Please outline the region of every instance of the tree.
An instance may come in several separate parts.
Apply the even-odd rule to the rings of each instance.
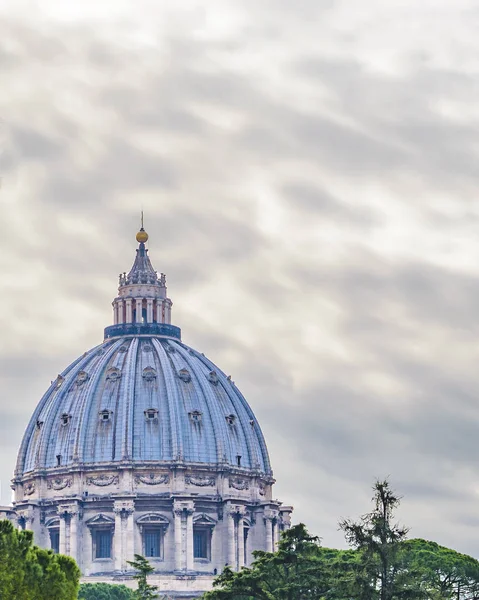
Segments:
[[[69,557],[54,554],[51,550],[44,550],[33,546],[33,535],[31,531],[17,531],[9,521],[0,521],[0,598],[20,600],[76,600],[78,591],[80,572],[74,560]]]
[[[119,585],[103,583],[97,583],[95,584],[82,584],[80,587],[80,591],[78,596],[78,600],[135,600],[134,591],[123,585]]]
[[[354,522],[348,519],[340,521],[340,528],[344,531],[347,542],[360,552],[361,559],[356,569],[355,576],[356,597],[365,600],[372,600],[377,597],[381,600],[391,600],[401,597],[418,597],[420,594],[411,578],[406,576],[400,560],[401,545],[405,541],[408,530],[394,522],[394,511],[399,505],[400,499],[391,489],[388,480],[381,481],[377,480],[373,486],[374,494],[373,498],[374,508],[371,512],[362,516],[359,522]]]
[[[148,575],[152,573],[154,569],[146,558],[140,555],[136,554],[134,555],[135,561],[126,561],[138,572],[134,577],[138,583],[138,588],[135,593],[134,598],[141,600],[148,600],[156,597],[157,586],[148,585],[147,579]]]
[[[321,552],[318,538],[310,535],[303,524],[299,524],[284,532],[279,542],[278,551],[274,553],[259,551],[254,552],[255,559],[251,567],[234,573],[228,566],[214,582],[214,590],[203,595],[205,600],[311,600],[323,597],[330,589],[329,572],[324,567],[324,556]],[[329,551],[332,553],[341,551]]]
[[[403,546],[401,552],[404,569],[415,578],[426,598],[449,599],[470,599],[479,597],[479,561],[469,556],[444,547],[434,542],[418,539],[406,540]]]

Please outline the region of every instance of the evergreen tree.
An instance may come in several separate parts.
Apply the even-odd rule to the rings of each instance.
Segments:
[[[154,569],[146,558],[140,555],[136,554],[134,555],[135,561],[127,561],[137,572],[134,577],[138,583],[138,589],[136,590],[134,598],[141,600],[148,600],[156,597],[157,586],[148,585],[147,579],[148,575],[152,573]]]
[[[340,522],[340,527],[344,532],[347,541],[360,552],[360,560],[355,571],[356,598],[364,600],[392,600],[397,598],[416,597],[421,595],[410,578],[404,576],[400,558],[401,545],[405,541],[408,530],[394,522],[394,511],[399,505],[400,499],[391,489],[388,481],[375,481],[373,498],[374,508],[371,512],[362,516],[359,522],[354,522],[346,518]]]

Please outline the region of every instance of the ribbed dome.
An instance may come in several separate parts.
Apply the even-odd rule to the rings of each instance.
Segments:
[[[27,473],[62,466],[80,467],[112,462],[136,465],[169,462],[232,466],[272,474],[263,435],[251,409],[231,379],[203,355],[188,347],[176,338],[154,334],[150,336],[132,334],[105,340],[103,344],[86,353],[69,366],[50,387],[36,409],[28,426],[19,452],[16,475],[20,477]]]

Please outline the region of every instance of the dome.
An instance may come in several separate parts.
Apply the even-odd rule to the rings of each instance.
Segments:
[[[182,343],[180,339],[163,335],[151,336],[131,334],[108,339],[76,360],[53,382],[36,409],[27,428],[18,458],[17,475],[58,467],[100,465],[104,463],[132,461],[136,463],[180,462],[239,467],[269,474],[271,470],[263,435],[250,407],[232,380],[203,355]],[[107,333],[117,333],[123,327],[107,328]]]
[[[232,379],[205,356],[183,343],[180,328],[171,323],[173,301],[167,295],[166,276],[154,270],[145,243],[149,241],[142,223],[134,263],[130,271],[119,274],[118,294],[113,301],[113,324],[105,328],[102,343],[82,355],[56,377],[34,411],[21,442],[13,483],[14,507],[11,517],[20,528],[32,530],[36,545],[73,557],[81,570],[83,581],[135,584],[135,573],[130,564],[136,553],[147,557],[153,569],[151,580],[166,596],[181,600],[197,598],[212,587],[214,579],[226,564],[236,571],[251,564],[256,550],[273,552],[283,531],[289,527],[292,509],[273,498],[273,477],[263,434],[250,407]]]

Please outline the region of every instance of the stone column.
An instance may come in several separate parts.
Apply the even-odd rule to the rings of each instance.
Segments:
[[[185,511],[186,515],[186,571],[194,570],[194,551],[193,528],[193,519],[194,509],[190,508]]]
[[[238,550],[238,571],[246,564],[244,559],[245,555],[244,532],[244,524],[243,515],[239,515],[239,518],[237,528]]]
[[[156,317],[157,323],[161,323],[162,322],[162,318],[161,301],[159,300],[157,300],[156,309]]]
[[[115,302],[112,303],[113,309],[113,323],[114,325],[118,324],[118,310],[117,303]]]
[[[175,571],[182,571],[193,568],[193,524],[194,502],[190,501],[174,500],[173,506],[174,518],[175,556]],[[185,528],[182,527],[185,521]]]
[[[124,323],[123,310],[123,306],[124,304],[123,300],[118,300],[117,305],[117,320],[118,324],[122,324]]]
[[[122,571],[123,558],[122,556],[123,552],[123,548],[122,515],[122,508],[116,501],[114,505],[115,522],[114,541],[114,563],[115,571]]]
[[[136,323],[141,323],[142,321],[142,299],[138,298],[137,300],[136,298]]]
[[[134,503],[132,500],[124,509],[126,520],[125,534],[126,538],[124,545],[125,549],[126,561],[133,561],[134,559],[135,548],[134,547],[135,534],[134,523]],[[125,563],[125,570],[127,566]]]
[[[182,519],[183,509],[174,509],[174,522],[175,558],[175,571],[182,571]]]
[[[237,566],[236,561],[236,553],[235,526],[236,510],[230,506],[227,512],[227,529],[228,541],[227,564],[235,570]]]
[[[73,506],[69,509],[70,521],[70,535],[69,554],[75,561],[79,562],[78,557],[78,536],[79,514],[79,510],[77,506]]]
[[[66,535],[66,523],[65,519],[66,517],[65,513],[59,515],[60,520],[59,535],[59,554],[67,554]]]
[[[126,301],[126,323],[132,323],[133,319],[132,314],[132,300],[131,298],[127,298]]]
[[[147,299],[147,323],[152,323],[153,321],[153,299]]]
[[[266,551],[268,552],[272,552],[273,550],[273,540],[272,521],[272,517],[270,516],[265,516],[266,537]]]

